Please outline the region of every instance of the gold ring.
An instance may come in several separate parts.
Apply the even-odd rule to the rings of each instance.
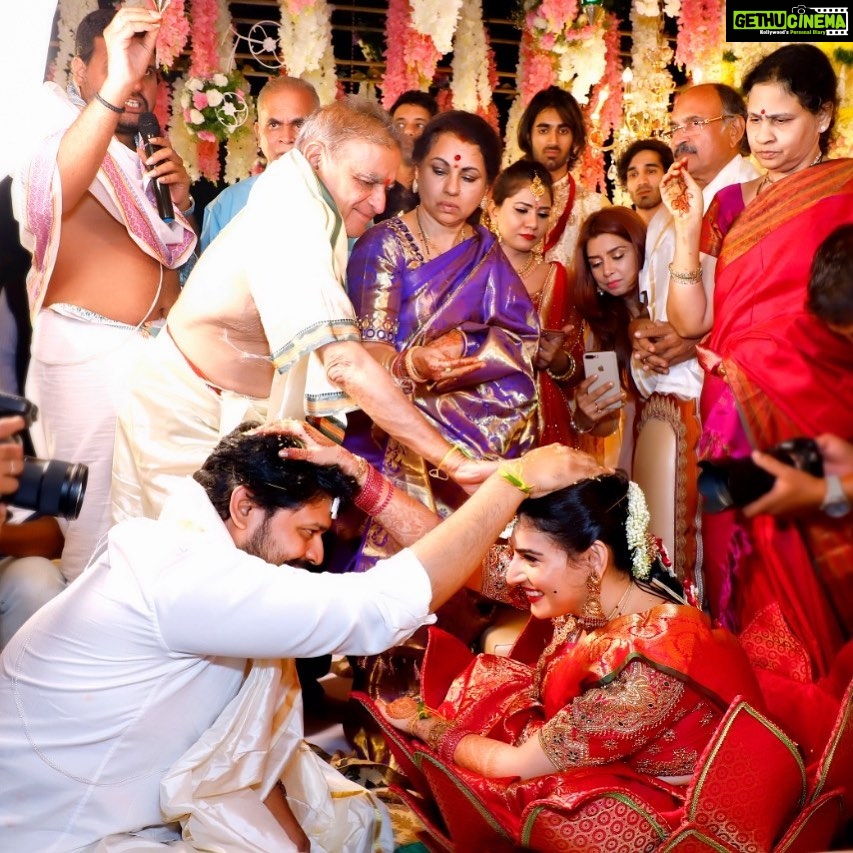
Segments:
[[[452,368],[448,366],[448,367],[445,368],[445,373],[450,373],[452,370]]]

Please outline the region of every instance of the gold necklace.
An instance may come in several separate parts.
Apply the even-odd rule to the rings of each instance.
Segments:
[[[634,582],[632,578],[627,586],[625,591],[616,605],[607,617],[608,621],[618,616],[622,615],[623,609],[626,604],[629,597],[634,586]]]
[[[756,196],[758,195],[768,186],[774,185],[777,181],[783,178],[772,179],[769,172],[766,172],[756,189]],[[823,156],[822,152],[819,152],[815,159],[809,165],[809,167],[819,164],[822,160]]]
[[[427,260],[433,259],[433,248],[432,244],[425,234],[422,224],[419,211],[421,207],[417,206],[415,209],[415,216],[418,229],[419,235],[424,246]],[[466,227],[464,223],[457,234],[452,247],[454,247],[460,244]]]
[[[525,278],[537,262],[537,254],[531,251],[529,259],[525,265],[520,269],[515,269],[520,278]]]

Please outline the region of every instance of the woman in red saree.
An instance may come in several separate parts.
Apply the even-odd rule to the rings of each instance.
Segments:
[[[561,443],[590,452],[595,450],[589,438],[575,429],[569,402],[573,396],[572,389],[582,377],[582,359],[584,350],[583,323],[574,306],[565,269],[558,261],[546,262],[539,247],[547,229],[553,199],[551,177],[546,168],[534,160],[519,160],[502,171],[493,184],[488,212],[489,224],[504,252],[518,273],[538,313],[542,331],[534,364],[539,402],[537,440],[539,444]]]
[[[590,787],[614,785],[654,804],[661,811],[676,810],[699,757],[732,699],[739,694],[760,707],[759,691],[738,641],[726,630],[714,629],[701,611],[682,602],[674,579],[665,571],[648,531],[648,514],[640,488],[616,473],[581,481],[544,499],[528,499],[521,505],[511,539],[512,559],[492,560],[486,570],[484,590],[498,596],[509,586],[528,604],[533,618],[509,658],[486,655],[471,656],[460,673],[447,663],[463,655],[458,648],[443,650],[447,637],[431,638],[422,669],[422,694],[429,700],[438,693],[445,697],[433,709],[407,697],[378,705],[388,723],[431,745],[443,760],[475,772],[463,774],[501,825],[517,838],[525,805],[543,798],[557,806]]]
[[[699,357],[707,373],[701,400],[703,431],[702,451],[706,457],[741,456],[796,436],[814,437],[827,432],[853,436],[853,344],[806,311],[809,268],[819,243],[839,224],[853,221],[853,160],[825,161],[836,101],[836,79],[830,63],[817,47],[794,43],[767,55],[743,81],[748,100],[747,132],[753,153],[768,172],[760,179],[719,192],[702,224],[701,195],[681,162],[677,162],[662,183],[664,199],[673,214],[678,236],[668,303],[669,318],[680,334],[694,335],[711,329]],[[704,561],[711,613],[740,635],[770,704],[788,703],[791,722],[810,720],[810,728],[792,732],[806,744],[817,727],[814,712],[834,705],[816,698],[816,683],[843,664],[838,652],[853,636],[853,523],[850,516],[836,520],[817,512],[786,522],[763,514],[749,520],[736,510],[703,517]],[[714,283],[690,284],[690,276],[699,266],[700,230],[703,251],[719,256]],[[805,718],[795,707],[799,700],[811,710]]]

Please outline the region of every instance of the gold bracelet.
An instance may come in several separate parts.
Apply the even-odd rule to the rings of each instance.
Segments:
[[[685,272],[675,271],[671,262],[669,265],[669,270],[670,276],[678,282],[694,284],[698,283],[702,281],[702,270],[701,265],[698,269]]]
[[[555,382],[566,382],[574,375],[576,368],[576,362],[573,356],[569,353],[565,351],[568,361],[568,368],[563,372],[558,374],[552,371],[550,367],[546,368],[545,371]]]
[[[444,455],[436,467],[428,470],[428,472],[430,477],[441,480],[449,480],[449,475],[443,469],[446,462],[453,452],[457,451],[465,457],[466,455],[460,446],[456,444],[452,444],[449,449]]]
[[[428,381],[428,377],[423,377],[417,370],[414,364],[413,357],[414,350],[418,347],[412,347],[407,349],[406,349],[404,357],[404,367],[407,375],[413,382],[422,384]]]

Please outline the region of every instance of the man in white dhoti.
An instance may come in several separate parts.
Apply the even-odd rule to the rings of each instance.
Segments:
[[[158,85],[153,53],[161,15],[139,8],[94,11],[78,23],[70,89],[46,82],[39,104],[39,122],[45,130],[30,159],[14,176],[13,197],[22,243],[34,256],[27,283],[33,327],[32,353],[26,393],[39,407],[41,417],[32,434],[39,456],[88,464],[89,478],[86,498],[79,519],[61,522],[66,537],[60,568],[66,581],[78,577],[110,523],[109,499],[116,409],[131,369],[179,293],[178,269],[191,255],[197,238],[185,215],[191,213],[190,180],[181,160],[163,137],[152,140],[162,148],[145,164],[136,149],[135,138],[140,114],[154,108]],[[163,222],[158,213],[151,184],[154,177],[169,190],[176,213],[174,223]]]
[[[220,437],[247,416],[313,418],[325,433],[342,439],[346,413],[360,407],[381,428],[461,484],[477,484],[494,467],[468,460],[442,437],[408,399],[388,371],[364,350],[355,312],[343,285],[348,253],[347,237],[358,237],[373,217],[384,209],[386,189],[393,183],[400,158],[399,142],[389,115],[374,103],[354,97],[325,106],[305,121],[294,148],[271,164],[256,182],[246,205],[203,253],[168,318],[167,328],[141,360],[131,379],[130,397],[119,414],[112,485],[113,518],[117,521],[142,515],[156,518],[175,478],[197,469]],[[460,360],[448,361],[448,379],[453,376]]]
[[[599,470],[588,456],[557,445],[532,451],[506,471],[493,474],[459,511],[436,527],[437,519],[359,459],[333,443],[298,450],[278,432],[236,432],[222,441],[194,477],[184,481],[158,520],[137,519],[113,527],[104,550],[80,579],[34,614],[0,655],[0,825],[5,848],[17,851],[68,851],[82,848],[143,850],[157,825],[180,820],[186,849],[258,851],[307,850],[306,834],[314,851],[369,851],[391,845],[381,808],[369,794],[321,766],[302,741],[299,687],[290,658],[324,653],[373,654],[405,639],[470,576],[527,493],[544,494]],[[355,492],[355,501],[411,546],[363,574],[316,574],[294,566],[322,561],[322,534],[330,525],[334,504]],[[128,848],[128,834],[150,828]],[[300,422],[288,428],[311,441]],[[245,680],[247,658],[259,658]]]

